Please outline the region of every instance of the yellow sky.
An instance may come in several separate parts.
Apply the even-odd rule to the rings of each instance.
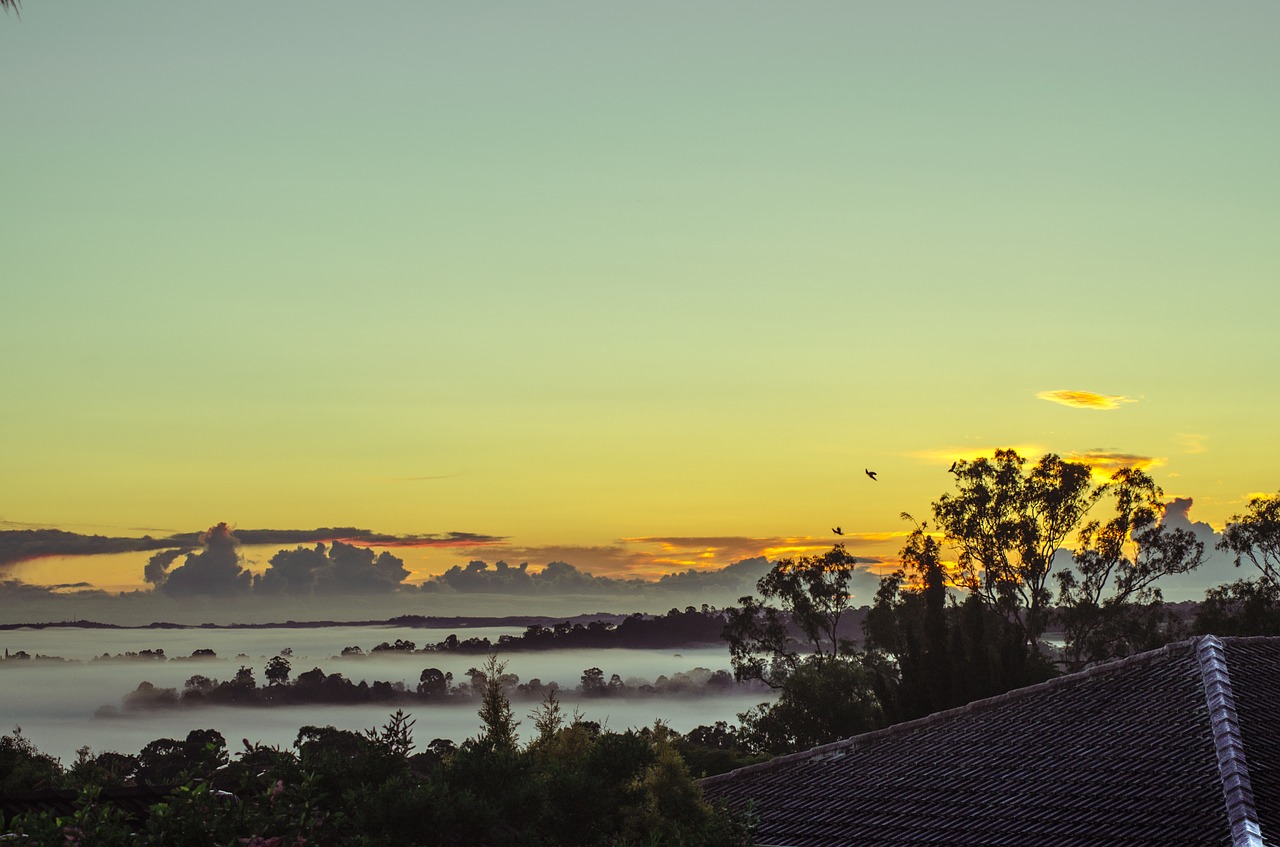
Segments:
[[[362,10],[327,2],[158,7],[134,0],[98,5],[32,2],[0,23],[0,112],[8,117],[0,173],[0,393],[0,521],[122,535],[197,531],[222,520],[247,528],[363,527],[386,533],[471,532],[506,537],[509,550],[537,562],[574,553],[587,570],[650,574],[691,563],[726,564],[752,544],[690,545],[668,555],[645,538],[798,539],[827,544],[830,528],[893,534],[947,489],[949,461],[1005,448],[1146,463],[1168,494],[1195,498],[1193,517],[1220,525],[1253,492],[1280,488],[1274,384],[1280,113],[1268,108],[1279,69],[1275,4],[1029,7],[1009,2],[903,8],[854,3],[471,6],[399,2]],[[456,553],[431,549],[407,566],[428,574],[460,561]],[[83,562],[27,572],[49,582],[79,582]]]

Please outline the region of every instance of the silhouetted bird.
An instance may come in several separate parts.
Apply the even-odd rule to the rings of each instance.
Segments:
[[[953,473],[957,470],[958,462],[953,462],[950,467],[949,469],[949,473]]]
[[[837,526],[832,529],[833,533],[839,536],[844,534],[841,527]]]
[[[873,481],[877,481],[877,472],[874,472],[868,469],[864,469],[867,476],[869,476]]]

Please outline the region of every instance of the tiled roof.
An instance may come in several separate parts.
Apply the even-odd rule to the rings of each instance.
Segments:
[[[1280,844],[1280,638],[1219,638],[1207,635],[937,714],[703,780],[705,793],[741,808],[750,804],[759,820],[758,842],[771,847],[950,845],[1073,847],[1135,844],[1258,847]]]

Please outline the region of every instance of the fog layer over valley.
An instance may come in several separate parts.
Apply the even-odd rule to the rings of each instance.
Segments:
[[[132,754],[157,737],[183,737],[193,728],[215,728],[236,745],[240,738],[288,746],[301,726],[311,724],[358,730],[381,724],[396,705],[287,705],[268,708],[215,706],[150,710],[126,710],[122,701],[144,681],[180,692],[195,674],[226,681],[242,667],[252,668],[258,686],[265,686],[264,669],[269,660],[289,648],[293,677],[317,667],[355,682],[383,680],[415,689],[422,671],[430,666],[465,682],[467,670],[484,663],[481,654],[369,651],[378,644],[412,641],[420,648],[456,634],[461,638],[519,636],[523,627],[434,628],[351,627],[209,630],[89,630],[74,628],[23,629],[0,632],[0,643],[11,657],[21,650],[33,659],[9,659],[0,664],[0,712],[8,730],[17,725],[41,749],[69,763],[80,746]],[[584,697],[575,691],[585,669],[595,668],[635,685],[699,668],[715,671],[729,669],[727,648],[718,645],[659,650],[609,649],[565,649],[504,654],[508,672],[526,683],[536,678],[544,684],[557,683],[566,709],[580,708],[586,717],[617,729],[651,724],[659,718],[681,732],[719,720],[734,720],[735,714],[770,698],[767,692],[733,689],[726,693],[693,697]],[[422,745],[437,737],[460,741],[478,732],[477,700],[463,700],[407,706],[418,721],[416,735]],[[166,658],[117,658],[142,651],[163,652]],[[217,658],[190,658],[194,652],[212,650]],[[364,655],[340,656],[349,647],[360,647]],[[517,702],[518,715],[536,705]],[[36,656],[58,656],[68,661],[38,660]]]

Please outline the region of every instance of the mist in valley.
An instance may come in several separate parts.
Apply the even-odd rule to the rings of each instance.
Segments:
[[[221,680],[231,679],[242,666],[252,668],[258,685],[265,685],[264,667],[271,658],[289,650],[293,677],[315,667],[353,680],[399,682],[412,692],[424,668],[433,667],[464,681],[468,669],[483,665],[485,656],[452,652],[370,652],[380,642],[413,641],[418,647],[443,641],[451,632],[462,638],[519,635],[524,627],[421,628],[394,626],[342,626],[338,627],[193,630],[82,629],[78,628],[13,629],[0,632],[0,644],[12,656],[22,650],[33,659],[9,659],[0,664],[0,708],[9,732],[16,726],[41,749],[69,764],[81,746],[132,754],[156,738],[182,738],[193,728],[217,728],[235,748],[241,739],[273,745],[290,746],[303,725],[332,725],[342,729],[361,730],[381,725],[400,704],[240,706],[183,706],[161,710],[130,710],[122,702],[141,682],[182,691],[185,681],[197,674]],[[607,678],[616,673],[631,687],[701,668],[711,671],[729,669],[729,653],[723,644],[666,650],[614,649],[563,649],[503,654],[499,657],[522,682],[558,683],[563,707],[615,729],[651,725],[659,718],[680,732],[720,720],[734,721],[737,713],[771,698],[767,692],[734,688],[725,693],[691,696],[585,697],[574,691],[584,670],[598,666]],[[420,747],[439,737],[459,742],[479,731],[478,700],[404,705],[417,721],[415,737]],[[109,658],[143,651],[163,651],[165,659]],[[516,699],[514,707],[521,717],[537,704]],[[360,647],[364,655],[342,657],[343,648]],[[191,658],[193,652],[211,650],[217,658]]]

